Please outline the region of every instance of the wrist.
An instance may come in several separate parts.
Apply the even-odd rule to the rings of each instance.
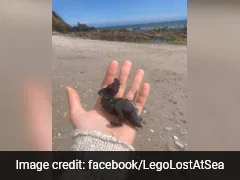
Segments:
[[[74,151],[134,151],[134,147],[129,144],[125,142],[118,140],[116,137],[104,134],[100,132],[96,131],[90,131],[86,130],[76,129],[73,134],[73,141],[74,141],[71,149]]]

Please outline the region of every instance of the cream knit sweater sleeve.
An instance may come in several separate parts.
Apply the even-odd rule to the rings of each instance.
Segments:
[[[134,150],[133,146],[121,141],[116,138],[115,137],[103,134],[100,132],[95,131],[91,131],[76,129],[73,134],[73,144],[71,148],[74,151],[134,151]]]

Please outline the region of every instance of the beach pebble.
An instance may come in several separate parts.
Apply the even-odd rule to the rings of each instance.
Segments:
[[[174,136],[172,137],[176,140],[180,139],[176,136]]]
[[[166,127],[164,128],[167,132],[168,131],[172,130],[172,127]]]
[[[59,132],[58,134],[58,138],[61,138],[61,134]]]
[[[60,87],[62,88],[63,86],[61,83]]]
[[[145,114],[148,112],[145,110],[142,112]]]
[[[154,133],[154,130],[152,129],[149,130],[151,131],[149,132]]]
[[[90,90],[89,88],[89,92],[92,92],[91,88]]]
[[[67,112],[64,112],[64,115],[62,116],[66,117],[67,116]]]
[[[148,141],[151,141],[151,138],[148,138]]]
[[[182,149],[184,149],[184,145],[178,141],[175,141],[175,144]]]

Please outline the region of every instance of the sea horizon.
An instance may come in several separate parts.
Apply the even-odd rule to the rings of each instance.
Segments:
[[[187,20],[185,19],[181,20],[173,20],[154,22],[150,22],[144,23],[146,22],[140,23],[135,23],[119,25],[109,25],[105,26],[103,25],[95,28],[100,29],[119,29],[124,28],[129,29],[141,27],[144,29],[146,29],[142,27],[145,26],[162,26],[160,27],[165,26],[170,26],[168,25],[172,26],[175,25],[176,27],[177,23],[179,25],[187,25]],[[89,25],[89,26],[94,27],[94,26]],[[126,28],[127,27],[129,28]]]
[[[124,29],[131,30],[136,29],[147,30],[157,28],[177,29],[186,27],[187,25],[187,20],[173,20],[169,21],[154,22],[142,23],[135,23],[123,25],[119,25],[97,26],[86,24],[90,27],[93,27],[97,29],[113,29],[111,30]],[[73,27],[77,25],[71,25]]]
[[[187,19],[182,19],[184,20],[176,20],[160,21],[149,22],[135,23],[130,23],[119,25],[102,25],[86,24],[90,27],[93,27],[97,29],[119,29],[124,28],[129,29],[130,26],[131,27],[136,28],[144,26],[152,26],[156,25],[161,28],[161,27],[166,26],[171,26],[175,25],[175,27],[180,28],[176,26],[187,26]],[[72,24],[69,26],[73,27],[78,25],[77,24]],[[127,26],[128,28],[126,28]],[[143,29],[145,29],[144,27]]]

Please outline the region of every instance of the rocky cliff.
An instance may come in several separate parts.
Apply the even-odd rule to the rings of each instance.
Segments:
[[[63,33],[71,32],[72,29],[71,26],[66,23],[56,12],[52,11],[52,31]]]

